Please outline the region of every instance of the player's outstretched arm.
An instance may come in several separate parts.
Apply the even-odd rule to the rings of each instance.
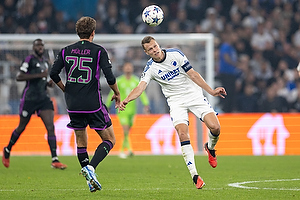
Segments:
[[[213,90],[206,82],[203,78],[199,73],[192,69],[190,69],[187,73],[188,75],[191,79],[194,82],[199,86],[209,93],[210,95],[215,96],[219,96],[223,98],[225,98],[224,95],[228,95],[223,87],[219,87]]]
[[[138,86],[133,89],[129,94],[120,104],[120,109],[121,111],[125,110],[126,106],[129,102],[134,100],[140,96],[146,88],[147,87],[147,83],[143,81],[141,81],[138,85]]]

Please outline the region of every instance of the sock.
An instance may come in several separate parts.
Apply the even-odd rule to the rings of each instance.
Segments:
[[[9,143],[7,147],[8,150],[11,151],[12,147],[17,141],[19,138],[21,134],[22,133],[17,133],[16,130],[14,130],[11,136]]]
[[[94,167],[95,170],[96,168],[101,161],[108,155],[109,151],[113,148],[113,144],[108,140],[104,140],[97,148],[94,155],[89,164],[90,165]]]
[[[209,135],[208,144],[208,148],[211,150],[213,150],[215,147],[219,139],[219,135],[217,136],[210,132],[207,134]]]
[[[56,136],[54,135],[49,136],[48,134],[48,144],[50,148],[52,158],[55,157],[57,157],[56,148],[57,150],[56,140]]]
[[[4,150],[4,156],[7,160],[10,156],[10,151],[6,148],[8,147],[4,147],[3,152]]]
[[[196,175],[198,175],[195,165],[194,156],[194,152],[192,147],[190,143],[190,141],[183,141],[185,142],[181,142],[181,148],[183,157],[188,169],[190,173],[192,178]]]
[[[52,157],[52,162],[59,162],[58,157]]]
[[[87,147],[77,147],[77,156],[80,164],[82,168],[88,165],[89,163],[89,157],[87,151]]]

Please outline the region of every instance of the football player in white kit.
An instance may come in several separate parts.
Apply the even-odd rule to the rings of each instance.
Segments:
[[[139,97],[146,88],[150,81],[153,80],[157,81],[160,85],[163,93],[167,100],[170,110],[171,119],[180,139],[182,154],[194,182],[197,188],[200,189],[206,184],[204,182],[198,174],[195,164],[194,157],[194,152],[190,142],[188,127],[189,122],[188,117],[188,112],[191,111],[206,124],[210,131],[208,141],[204,147],[208,154],[210,164],[214,169],[217,165],[217,161],[214,148],[219,138],[220,130],[220,124],[213,109],[203,94],[202,88],[203,89],[213,96],[219,96],[225,99],[226,92],[223,87],[217,87],[216,89],[212,89],[205,81],[199,73],[194,70],[186,56],[179,49],[161,49],[159,45],[152,36],[145,36],[141,43],[145,53],[151,57],[147,63],[138,86],[132,90],[130,94],[120,103],[120,110],[124,110],[129,102]]]

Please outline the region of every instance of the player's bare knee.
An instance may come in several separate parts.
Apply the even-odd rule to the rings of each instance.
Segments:
[[[212,126],[209,128],[212,134],[216,136],[218,136],[220,133],[220,126],[221,125],[217,124],[213,126]]]

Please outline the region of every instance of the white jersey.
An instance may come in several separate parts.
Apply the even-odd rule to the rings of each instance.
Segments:
[[[186,72],[190,70],[192,67],[188,59],[179,49],[171,49],[163,50],[166,56],[164,60],[160,62],[155,62],[152,58],[148,61],[143,73],[141,77],[141,81],[145,81],[148,85],[152,79],[156,81],[161,85],[162,91],[164,95],[167,99],[169,106],[171,102],[181,103],[190,102],[196,99],[204,98],[202,88],[200,87],[190,79]]]

